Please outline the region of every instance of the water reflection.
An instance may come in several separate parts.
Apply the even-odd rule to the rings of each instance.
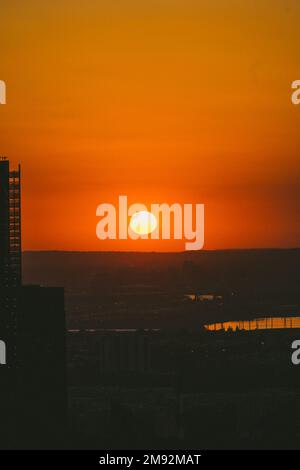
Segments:
[[[221,295],[209,294],[202,294],[191,293],[187,294],[184,294],[184,298],[188,299],[188,300],[205,302],[220,301],[222,301],[223,297]]]
[[[223,322],[205,325],[205,328],[210,331],[217,331],[221,330],[228,331],[245,330],[249,331],[254,330],[284,329],[289,329],[300,328],[300,317],[265,317],[267,318],[262,318],[251,320],[233,321]]]

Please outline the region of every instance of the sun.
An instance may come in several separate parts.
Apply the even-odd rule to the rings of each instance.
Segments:
[[[139,235],[147,235],[153,232],[157,226],[157,221],[155,216],[151,212],[145,211],[140,211],[135,213],[134,213],[130,221],[130,227],[132,231]]]

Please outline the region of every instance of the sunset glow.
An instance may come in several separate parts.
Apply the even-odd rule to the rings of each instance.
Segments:
[[[102,243],[95,236],[95,209],[100,202],[111,201],[116,204],[118,194],[127,194],[131,201],[205,204],[205,249],[300,246],[300,139],[300,108],[291,103],[291,83],[300,77],[299,58],[300,43],[299,28],[300,6],[299,1],[281,2],[272,0],[245,2],[236,0],[203,2],[170,0],[143,2],[132,0],[121,2],[42,1],[18,2],[18,15],[15,2],[5,2],[1,7],[1,77],[7,85],[7,104],[0,109],[1,153],[9,158],[14,166],[20,161],[23,175],[22,212],[25,221],[23,231],[23,249],[85,250],[182,251],[184,247],[182,240],[111,240]]]

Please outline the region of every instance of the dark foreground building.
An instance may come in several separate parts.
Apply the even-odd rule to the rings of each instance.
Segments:
[[[0,313],[0,448],[53,448],[62,446],[66,423],[66,410],[67,406],[65,370],[65,333],[64,290],[60,288],[45,288],[37,286],[23,286],[21,280],[21,216],[20,191],[21,187],[20,168],[16,171],[10,171],[8,160],[0,160]]]

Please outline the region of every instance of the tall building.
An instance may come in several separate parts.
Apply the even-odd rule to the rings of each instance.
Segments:
[[[0,287],[16,287],[21,285],[21,177],[20,164],[17,170],[10,170],[8,160],[1,158],[0,163]]]
[[[6,356],[9,367],[15,367],[17,362],[17,299],[19,296],[17,290],[21,285],[21,189],[20,164],[17,170],[10,171],[9,161],[2,157],[0,160],[0,313],[0,340],[5,341],[6,349]]]
[[[21,179],[20,166],[15,170],[10,170],[9,161],[1,158],[0,163],[0,342],[5,351],[5,360],[0,361],[0,448],[46,448],[61,445],[66,419],[66,381],[64,290],[63,288],[46,288],[38,286],[26,286],[22,285],[21,266]]]

